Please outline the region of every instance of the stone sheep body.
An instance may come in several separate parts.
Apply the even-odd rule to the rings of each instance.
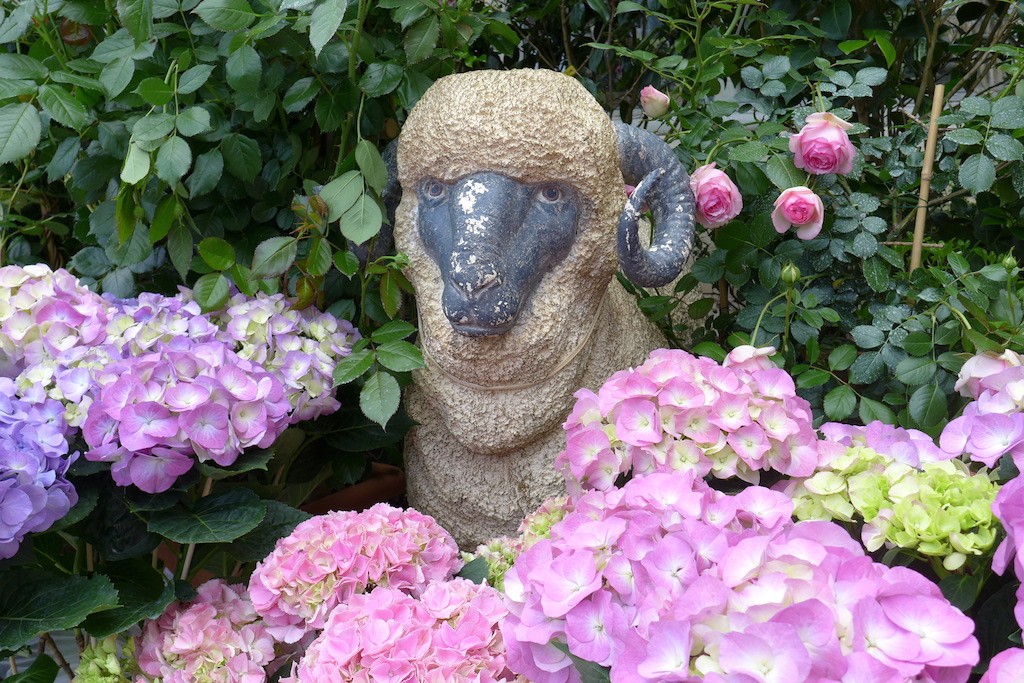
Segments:
[[[408,413],[418,423],[406,440],[409,503],[438,519],[465,548],[494,536],[512,534],[523,516],[565,487],[552,462],[564,445],[562,425],[580,387],[597,388],[614,371],[637,365],[665,340],[613,277],[620,263],[628,278],[646,286],[661,285],[679,275],[693,237],[693,201],[685,171],[662,141],[637,128],[615,127],[591,95],[575,80],[552,71],[470,72],[441,79],[430,88],[410,114],[399,141],[397,159],[402,198],[395,216],[395,245],[410,258],[406,273],[417,293],[421,348],[427,361],[406,393]],[[652,209],[656,229],[649,248],[638,240],[639,208],[645,201]],[[624,181],[639,185],[630,201],[624,195]]]

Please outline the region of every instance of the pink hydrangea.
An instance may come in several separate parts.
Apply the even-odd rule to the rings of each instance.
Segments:
[[[916,468],[925,463],[933,463],[953,459],[954,455],[946,452],[938,446],[930,436],[918,430],[892,426],[877,420],[863,426],[832,422],[823,424],[820,429],[825,438],[819,447],[823,462],[829,460],[835,455],[844,453],[848,447],[862,446],[891,457],[895,461]]]
[[[368,593],[356,595],[333,611],[324,629],[282,683],[341,683],[371,681],[387,681],[391,683],[497,683],[515,680],[507,668],[502,637],[497,625],[507,612],[499,593],[489,586],[475,584],[464,579],[429,583],[417,599],[396,588],[380,586]]]
[[[273,552],[258,564],[250,579],[249,590],[256,609],[263,617],[274,636],[287,643],[297,642],[307,632],[324,628],[332,611],[352,598],[377,586],[385,586],[418,596],[430,581],[449,579],[461,566],[458,549],[452,537],[431,517],[410,509],[405,510],[379,503],[363,512],[334,512],[310,519],[298,525],[290,535],[278,541]]]
[[[510,669],[536,683],[580,681],[571,659],[556,643],[578,657],[610,669],[611,680],[635,682],[677,680],[732,681],[868,681],[939,680],[963,683],[980,656],[973,623],[944,599],[935,584],[912,570],[875,563],[842,527],[828,522],[791,522],[792,502],[781,493],[754,486],[733,497],[714,490],[693,473],[653,473],[606,491],[589,491],[576,500],[576,509],[553,527],[550,535],[521,554],[504,578],[510,613],[502,625]]]
[[[771,470],[794,476],[809,476],[818,464],[817,439],[808,402],[796,395],[794,381],[785,371],[775,367],[761,351],[741,348],[732,353],[724,366],[680,350],[655,350],[639,368],[616,373],[595,393],[585,389],[576,393],[577,401],[564,426],[567,431],[567,447],[556,459],[556,466],[562,471],[571,493],[587,489],[609,490],[623,475],[640,476],[656,472],[690,472],[722,478],[737,477],[756,484],[760,471]]]
[[[1001,652],[992,658],[988,670],[978,683],[1019,683],[1024,680],[1024,651],[1020,648],[1011,648]]]
[[[198,681],[213,683],[261,683],[267,679],[265,668],[274,658],[274,640],[256,612],[243,586],[214,579],[200,586],[196,599],[189,604],[174,602],[159,619],[146,622],[137,644],[138,662],[141,673],[135,677],[135,683],[194,683]]]

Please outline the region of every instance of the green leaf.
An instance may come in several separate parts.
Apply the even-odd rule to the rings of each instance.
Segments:
[[[179,76],[177,91],[180,94],[189,94],[196,91],[206,83],[215,68],[211,65],[206,64],[202,64],[191,68],[186,71]]]
[[[404,70],[400,65],[393,62],[374,62],[368,66],[359,83],[359,88],[370,97],[379,97],[387,94],[396,89],[401,81]]]
[[[978,578],[968,574],[951,574],[940,581],[938,585],[943,595],[953,606],[965,613],[973,606],[979,595],[982,585]]]
[[[322,0],[313,11],[310,20],[310,43],[314,50],[314,54],[318,56],[326,44],[335,36],[343,18],[347,7],[347,0]]]
[[[310,275],[317,276],[325,275],[329,270],[331,266],[331,250],[330,246],[326,240],[320,237],[315,237],[310,240],[308,253],[306,259],[306,270]]]
[[[155,166],[158,177],[173,186],[184,176],[191,166],[192,162],[192,154],[188,143],[181,137],[173,136],[162,144],[156,156]]]
[[[5,52],[0,54],[0,71],[6,79],[24,79],[38,81],[46,78],[49,71],[43,63],[32,57],[22,54]]]
[[[259,55],[251,45],[245,44],[240,47],[227,58],[225,65],[225,73],[228,84],[239,93],[252,94],[258,90],[262,74],[262,63]]]
[[[986,150],[995,158],[1002,161],[1020,161],[1024,155],[1024,145],[1016,139],[1004,133],[998,133],[990,136],[986,144]]]
[[[265,279],[279,276],[286,272],[294,262],[297,254],[298,242],[296,238],[287,236],[280,236],[265,240],[257,246],[254,254],[251,269],[252,278]]]
[[[851,367],[849,376],[851,383],[858,384],[870,384],[880,379],[885,369],[885,365],[879,352],[867,352],[859,355]]]
[[[789,57],[782,55],[775,55],[768,58],[763,65],[761,71],[766,81],[782,79],[791,68],[791,63]]]
[[[134,76],[135,68],[135,62],[129,55],[114,60],[107,64],[100,73],[99,80],[104,87],[109,98],[114,98],[121,94],[130,83]]]
[[[831,379],[831,375],[826,371],[816,368],[811,368],[799,374],[796,378],[796,385],[800,388],[810,388],[823,385]]]
[[[362,350],[353,352],[338,362],[333,372],[334,385],[339,386],[350,382],[363,375],[373,365],[374,359],[373,351],[366,349]]]
[[[235,252],[234,248],[230,243],[223,239],[215,237],[207,237],[200,241],[197,247],[198,252],[205,262],[212,268],[216,270],[225,270],[231,267],[235,262]]]
[[[118,0],[116,8],[122,24],[131,34],[137,46],[144,43],[152,36],[153,30],[152,26],[153,20],[153,0]]]
[[[395,317],[401,305],[402,300],[400,287],[398,283],[400,275],[391,269],[381,275],[379,286],[379,290],[382,307],[390,319]]]
[[[847,36],[852,18],[852,9],[848,0],[835,0],[823,9],[820,20],[820,26],[825,35],[834,40],[839,40]]]
[[[596,663],[583,659],[575,655],[570,652],[568,646],[564,643],[552,640],[551,644],[568,655],[572,662],[574,667],[579,675],[581,683],[610,683],[610,671]]]
[[[846,419],[853,413],[857,403],[857,397],[852,388],[847,385],[841,385],[829,391],[825,396],[823,401],[823,405],[825,412],[829,419],[838,421]]]
[[[875,254],[878,250],[878,244],[877,240],[871,233],[865,232],[859,232],[854,238],[848,251],[859,258],[865,259]]]
[[[192,198],[200,196],[209,192],[216,186],[223,173],[223,158],[219,150],[214,149],[197,156],[192,172],[185,183]]]
[[[838,372],[849,368],[857,358],[857,349],[852,345],[846,344],[836,348],[829,354],[828,363],[830,370]]]
[[[895,414],[889,407],[882,403],[873,399],[862,397],[860,402],[859,415],[860,420],[865,425],[877,420],[889,424],[895,424],[896,420]]]
[[[947,398],[937,382],[933,382],[920,387],[911,395],[908,407],[911,418],[920,425],[926,428],[938,426],[947,416]]]
[[[212,27],[220,31],[229,32],[240,30],[250,25],[255,19],[255,15],[249,3],[244,0],[204,0],[191,11]]]
[[[171,261],[182,280],[185,280],[191,266],[193,250],[193,239],[190,231],[181,221],[172,226],[168,234],[167,248]]]
[[[64,88],[51,84],[44,84],[39,89],[39,101],[52,118],[61,124],[76,130],[81,130],[91,119],[90,113],[82,103]]]
[[[0,100],[15,99],[25,95],[31,95],[37,92],[38,86],[33,82],[29,80],[4,78],[0,78]]]
[[[350,209],[363,192],[362,176],[356,171],[349,171],[329,182],[321,188],[318,194],[328,206],[329,210],[327,218],[329,222],[337,221],[344,213]]]
[[[339,92],[326,92],[316,99],[314,111],[316,119],[322,131],[329,132],[338,129],[344,120],[346,109],[346,100],[344,94]]]
[[[174,122],[176,128],[181,135],[187,137],[192,137],[207,132],[211,129],[209,112],[205,108],[198,106],[194,106],[186,109],[177,115]]]
[[[996,128],[1013,129],[1024,128],[1024,98],[1014,95],[998,99],[992,106],[992,110],[991,125]]]
[[[255,470],[267,471],[269,462],[273,459],[275,452],[272,448],[263,449],[251,448],[243,452],[235,462],[228,466],[220,466],[212,461],[198,464],[198,469],[202,475],[219,481],[228,477]]]
[[[779,189],[784,190],[793,187],[802,186],[806,181],[805,175],[796,168],[788,156],[774,155],[769,160],[766,167],[766,174],[773,184]]]
[[[162,574],[153,569],[149,561],[141,559],[132,559],[100,566],[98,573],[108,578],[117,590],[119,607],[90,615],[82,625],[93,637],[102,638],[127,630],[143,619],[154,619],[160,616],[175,597],[173,583],[165,580]]]
[[[359,402],[361,410],[366,417],[385,428],[388,421],[397,411],[400,400],[400,388],[398,382],[391,374],[379,370],[368,378],[360,392]]]
[[[891,281],[888,266],[882,259],[873,257],[864,261],[863,268],[865,279],[870,287],[877,292],[883,292],[888,290]]]
[[[53,659],[45,654],[40,654],[29,668],[17,674],[8,677],[4,679],[5,683],[53,683],[56,679],[60,671],[59,667]]]
[[[381,344],[376,350],[377,361],[382,365],[396,372],[410,371],[424,367],[424,361],[421,351],[415,346],[407,341],[396,340]]]
[[[340,251],[335,253],[333,259],[335,267],[341,272],[350,278],[356,273],[359,267],[358,258],[352,253],[348,251]]]
[[[77,575],[57,575],[36,569],[6,571],[3,575],[3,589],[0,593],[0,650],[16,650],[28,644],[41,633],[77,627],[89,614],[116,607],[117,603],[117,591],[106,577],[97,574],[88,578]]]
[[[936,363],[929,357],[909,357],[898,363],[895,369],[895,376],[897,380],[909,386],[918,386],[929,382],[934,378],[937,367]]]
[[[241,562],[256,562],[262,560],[273,551],[277,541],[291,533],[297,525],[311,517],[309,514],[278,501],[265,501],[268,513],[255,529],[235,540],[226,550],[232,557]]]
[[[986,98],[977,96],[969,96],[960,101],[960,109],[964,112],[976,116],[990,116],[992,109],[991,101]]]
[[[912,356],[923,356],[931,352],[933,345],[931,335],[924,332],[912,332],[903,340],[903,348]]]
[[[743,162],[760,162],[767,158],[769,151],[768,146],[759,141],[749,141],[733,147],[729,151],[729,158],[734,161]]]
[[[294,113],[303,110],[321,90],[320,83],[312,77],[305,77],[298,80],[289,87],[282,100],[282,105],[286,112]]]
[[[136,121],[132,129],[132,136],[134,140],[142,142],[158,140],[168,135],[174,130],[175,124],[175,120],[172,115],[165,113],[150,113]]]
[[[888,76],[887,70],[879,67],[867,67],[857,71],[854,82],[869,86],[877,86],[884,83]]]
[[[150,228],[150,238],[151,244],[155,244],[167,236],[174,221],[178,216],[179,203],[176,195],[168,195],[161,200],[154,212],[154,216]]]
[[[171,86],[158,77],[150,77],[142,80],[134,91],[147,103],[156,106],[162,106],[167,104],[174,98],[174,91]]]
[[[457,578],[463,578],[478,584],[484,583],[488,576],[489,570],[489,565],[484,557],[477,557],[464,565],[456,575]]]
[[[837,46],[843,53],[848,55],[867,46],[871,41],[864,39],[857,39],[855,40],[847,40],[839,43]]]
[[[129,145],[129,149],[122,169],[120,175],[122,181],[131,185],[135,185],[148,176],[150,169],[150,154],[146,151],[138,144],[133,142]]]
[[[262,167],[262,158],[258,143],[252,139],[242,134],[232,133],[223,138],[220,148],[223,154],[224,162],[228,172],[241,180],[248,182],[254,180]]]
[[[19,160],[27,155],[35,149],[39,142],[41,134],[41,123],[38,110],[29,103],[18,103],[4,106],[0,110],[0,165]]]
[[[366,194],[361,194],[351,208],[340,219],[340,229],[343,236],[357,244],[362,244],[379,233],[383,221],[383,217],[380,208],[374,199]]]
[[[858,325],[852,329],[851,333],[856,344],[863,349],[872,349],[881,346],[885,340],[885,335],[883,331],[871,325]]]
[[[961,128],[949,131],[943,134],[943,139],[952,141],[958,145],[973,145],[980,144],[984,139],[983,135],[979,131],[972,128]]]
[[[355,150],[355,158],[365,180],[379,195],[382,191],[387,182],[387,170],[380,154],[375,145],[368,140],[360,139]]]
[[[996,172],[995,165],[992,159],[979,153],[971,156],[961,165],[959,173],[959,180],[962,187],[973,194],[978,194],[991,188],[996,178]]]
[[[149,519],[148,530],[177,543],[221,543],[233,541],[256,528],[266,515],[266,504],[250,489],[237,488],[203,497],[188,508],[181,505],[156,513]]]
[[[383,325],[371,334],[371,339],[378,344],[385,344],[389,342],[405,339],[416,332],[416,327],[406,321],[400,320],[393,320]]]
[[[416,22],[405,35],[404,44],[408,64],[415,64],[422,61],[431,55],[438,41],[440,25],[436,16],[430,15]]]
[[[194,296],[204,312],[221,309],[227,302],[229,295],[229,281],[222,272],[212,272],[204,275],[197,280],[193,289]]]

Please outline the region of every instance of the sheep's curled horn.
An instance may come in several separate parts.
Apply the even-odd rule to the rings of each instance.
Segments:
[[[621,123],[616,123],[621,171],[626,183],[636,186],[621,214],[618,229],[618,251],[620,267],[630,281],[642,287],[658,287],[669,283],[679,275],[689,254],[694,237],[695,201],[686,171],[669,146],[662,140],[648,131]],[[645,203],[650,207],[654,221],[654,234],[650,248],[644,249],[639,239],[641,208]]]
[[[642,287],[658,287],[669,283],[679,276],[689,255],[694,237],[695,201],[686,171],[669,146],[660,138],[645,130],[621,123],[615,123],[621,171],[625,182],[636,187],[620,215],[617,240],[620,268],[630,281]],[[395,210],[401,198],[401,189],[397,180],[397,137],[388,146],[383,156],[389,177],[382,197],[387,210],[387,223],[382,230],[370,259],[378,257],[391,248]],[[640,218],[646,203],[653,214],[655,232],[649,248],[645,249],[639,239]],[[367,259],[366,247],[352,245],[364,266]]]

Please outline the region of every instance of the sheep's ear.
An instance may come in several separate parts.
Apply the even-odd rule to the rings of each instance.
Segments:
[[[681,273],[694,239],[695,202],[686,171],[670,147],[660,138],[647,131],[616,122],[621,170],[625,183],[637,186],[621,213],[618,230],[618,248],[620,268],[631,282],[644,287],[658,287],[669,283]],[[654,221],[654,235],[649,248],[645,249],[640,242],[638,232],[644,203],[650,208]]]
[[[401,199],[402,191],[398,178],[397,160],[398,136],[386,146],[382,156],[387,173],[387,181],[381,193],[381,197],[386,211],[385,220],[378,235],[369,244],[357,245],[350,240],[348,244],[349,251],[356,255],[361,265],[365,267],[366,263],[391,252],[394,246],[393,229],[396,211]]]

